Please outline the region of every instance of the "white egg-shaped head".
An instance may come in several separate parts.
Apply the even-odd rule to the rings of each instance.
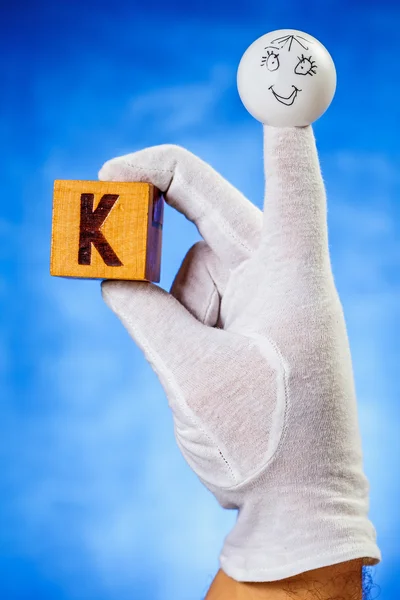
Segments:
[[[263,35],[250,45],[243,55],[238,68],[237,79],[238,91],[243,104],[253,117],[265,124],[279,127],[306,126],[317,120],[326,110],[332,101],[336,87],[336,70],[332,59],[328,51],[317,39],[306,33],[297,30],[283,29]]]

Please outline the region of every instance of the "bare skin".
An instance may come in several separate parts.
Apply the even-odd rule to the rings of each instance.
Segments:
[[[205,600],[362,600],[362,559],[355,560],[305,572],[293,577],[278,581],[257,583],[239,582],[226,575],[224,571],[219,570],[209,590]]]

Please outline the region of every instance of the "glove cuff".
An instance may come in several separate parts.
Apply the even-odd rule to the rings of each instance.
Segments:
[[[285,499],[283,494],[272,507],[259,500],[252,501],[247,497],[244,505],[240,508],[235,526],[225,540],[220,556],[220,565],[226,574],[238,581],[259,582],[281,580],[311,570],[359,558],[364,558],[363,565],[374,565],[381,561],[381,554],[376,542],[376,531],[367,516],[366,502],[359,499],[350,501],[338,500],[334,502],[322,498],[319,506],[314,502],[305,507],[300,496],[296,501],[296,506],[285,506]],[[291,493],[291,497],[296,499],[296,494]]]

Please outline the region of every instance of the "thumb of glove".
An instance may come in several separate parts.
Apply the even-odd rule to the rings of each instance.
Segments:
[[[102,283],[102,293],[104,301],[119,318],[133,339],[143,352],[146,358],[158,376],[170,400],[175,395],[177,387],[174,378],[174,373],[184,370],[187,357],[192,355],[199,343],[206,343],[205,336],[207,327],[198,321],[177,299],[160,287],[151,283],[136,281],[119,281],[107,280]]]

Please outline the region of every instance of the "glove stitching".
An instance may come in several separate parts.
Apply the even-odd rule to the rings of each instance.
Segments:
[[[185,452],[191,452],[187,450],[177,434],[177,429],[176,422],[174,422],[174,428],[176,440],[177,444],[181,451],[184,457],[187,462],[192,468],[199,478],[209,490],[213,485],[215,486],[215,484],[212,484],[205,478],[197,474],[196,466],[193,460],[193,465],[190,464],[192,461],[185,456]],[[212,443],[225,463],[232,477],[237,483],[238,479],[227,460],[220,449],[218,444],[214,443],[210,436],[201,428],[200,429],[205,435]],[[194,419],[193,419],[188,415],[189,419],[194,423]]]
[[[227,221],[220,218],[220,214],[214,211],[210,205],[205,202],[202,196],[194,189],[190,189],[191,196],[195,195],[199,201],[202,214],[196,217],[196,221],[202,220],[207,213],[209,218],[213,217],[213,222],[221,230],[240,247],[249,253],[253,253],[253,249],[249,247],[246,243],[239,238],[230,226]],[[173,179],[179,180],[182,185],[185,186],[185,182],[178,172],[176,171]]]
[[[240,291],[240,286],[237,285],[238,274],[246,269],[249,258],[242,260],[242,262],[231,270],[229,279],[228,279],[224,293],[224,296],[229,297],[230,306],[234,305],[235,300],[237,295]],[[234,286],[232,290],[231,289],[230,284]],[[225,318],[224,329],[226,324],[226,320]]]
[[[166,366],[157,353],[152,350],[147,344],[144,336],[142,336],[139,328],[135,327],[129,316],[124,319],[131,328],[134,339],[138,341],[147,355],[151,360],[148,362],[153,366],[156,373],[158,374],[155,366],[157,365],[160,371],[163,371],[163,375],[172,388],[177,391],[177,396],[181,398],[180,407],[183,413],[191,422],[193,426],[201,431],[210,442],[213,447],[216,448],[226,464],[236,485],[238,480],[228,461],[227,461],[215,440],[204,428],[201,423],[190,409],[182,396],[181,391],[174,378],[171,372]]]
[[[203,319],[203,323],[205,323],[206,322],[210,312],[213,304],[213,300],[217,291],[215,285],[214,285],[208,302],[208,306],[205,312]]]
[[[134,170],[147,171],[152,171],[160,173],[169,173],[174,176],[174,171],[173,171],[169,169],[147,168],[134,165],[126,161],[125,165],[130,168]]]
[[[220,219],[220,215],[214,211],[212,213],[215,217],[214,222],[223,231],[243,249],[251,253],[253,250],[235,234],[232,228],[228,225],[227,221]],[[136,166],[129,162],[125,162],[126,166],[134,170],[144,171],[149,172],[149,171],[159,173],[168,173],[172,175],[171,180],[166,189],[162,190],[165,194],[171,186],[174,179],[179,180],[184,185],[185,183],[178,171],[174,171],[170,169],[165,169],[151,168]],[[205,213],[204,208],[210,208],[204,201],[202,197],[192,189],[191,194],[195,194],[200,201],[200,203],[203,213],[204,214],[196,219],[202,219]]]
[[[250,482],[255,479],[268,468],[269,468],[272,462],[277,459],[282,446],[287,428],[287,415],[289,407],[290,399],[288,380],[288,368],[281,352],[276,344],[272,339],[265,335],[247,333],[246,335],[257,342],[262,341],[267,341],[275,351],[281,367],[281,371],[283,375],[282,380],[283,380],[284,410],[282,421],[282,425],[279,440],[273,453],[257,470],[249,475],[243,480],[228,487],[218,486],[218,489],[222,489],[224,492],[235,491],[245,486]],[[229,332],[239,335],[243,333],[231,331]]]
[[[215,284],[214,279],[207,264],[207,262],[205,262],[206,269],[210,278],[210,279],[213,283],[213,288],[209,299],[209,303],[208,307],[204,316],[203,322],[204,324],[207,318],[208,318],[209,314],[215,294],[219,294],[217,288]]]
[[[144,167],[136,166],[126,161],[125,165],[130,168],[134,170],[140,171],[162,173],[168,173],[172,176],[166,188],[164,189],[159,188],[163,194],[167,193],[171,185],[174,178],[175,173],[173,170],[167,169],[150,168]]]

